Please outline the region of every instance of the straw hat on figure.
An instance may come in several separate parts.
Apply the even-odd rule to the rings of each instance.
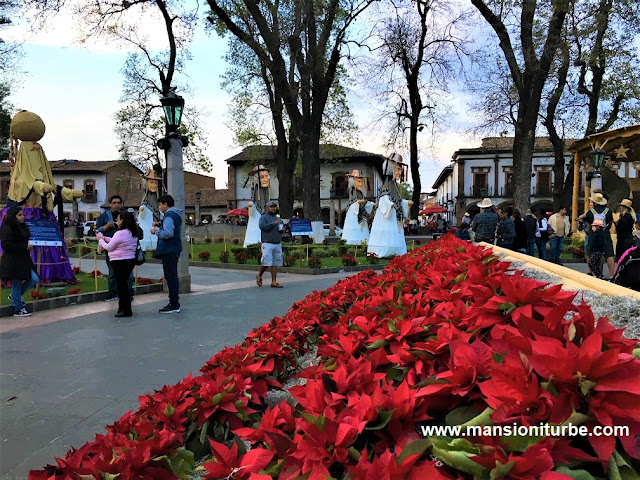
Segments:
[[[374,203],[366,200],[366,195],[367,191],[366,186],[367,181],[360,170],[353,170],[348,176],[348,185],[350,198],[350,202],[346,210],[345,220],[342,234],[342,238],[348,244],[360,244],[364,241],[368,243],[369,239],[368,217],[372,212]]]
[[[157,165],[147,171],[143,177],[145,181],[145,194],[139,209],[138,218],[139,227],[144,231],[143,239],[140,240],[140,244],[143,251],[155,250],[157,246],[157,235],[150,233],[154,222],[161,222],[161,214],[158,205],[158,198],[161,194],[161,189],[160,185],[161,179],[161,167]]]
[[[399,183],[405,181],[407,165],[402,162],[402,156],[393,152],[384,163],[383,168],[384,180],[378,196],[378,206],[373,220],[367,253],[372,253],[381,258],[404,254],[407,252],[404,234],[403,220],[409,213],[409,208],[414,202],[402,199],[398,187]]]
[[[11,151],[9,159],[11,166],[11,172],[7,206],[0,213],[0,223],[4,220],[7,210],[13,206],[21,207],[27,220],[48,220],[60,225],[53,211],[55,205],[61,205],[63,201],[69,201],[83,196],[83,191],[56,186],[46,155],[38,142],[45,134],[45,125],[41,118],[34,113],[23,110],[15,115],[10,125]],[[36,246],[31,252],[33,263],[40,262],[40,276],[42,284],[54,281],[76,281],[69,262],[64,241],[62,246]]]
[[[249,215],[243,247],[261,242],[261,232],[258,225],[261,216],[266,210],[266,205],[270,198],[270,177],[269,170],[262,165],[258,165],[254,167],[246,181],[245,186],[251,179],[252,183],[252,200],[248,205]]]

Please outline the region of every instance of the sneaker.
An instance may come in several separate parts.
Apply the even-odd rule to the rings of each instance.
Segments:
[[[28,317],[32,315],[32,314],[27,311],[24,307],[19,310],[14,311],[13,316],[16,317]]]
[[[163,313],[167,314],[172,313],[177,313],[181,312],[180,305],[174,306],[170,304],[169,304],[164,307],[160,309],[159,308],[159,313]]]
[[[118,299],[118,297],[116,296],[114,297],[108,297],[103,300],[106,302],[110,302],[117,301]]]

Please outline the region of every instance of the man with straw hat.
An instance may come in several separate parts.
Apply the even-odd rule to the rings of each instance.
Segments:
[[[481,210],[481,212],[475,216],[471,224],[471,228],[475,233],[475,241],[478,242],[494,243],[496,229],[499,219],[497,214],[492,210],[493,204],[490,198],[485,198],[476,204]]]
[[[604,254],[609,272],[610,277],[614,277],[615,269],[614,252],[610,229],[613,222],[613,213],[607,206],[607,198],[599,191],[594,191],[590,199],[594,205],[585,215],[585,221],[590,227],[596,219],[602,220],[604,225],[604,233],[605,239]]]
[[[348,179],[350,202],[346,209],[345,221],[342,234],[342,238],[347,244],[358,245],[364,242],[368,243],[369,237],[368,218],[372,211],[374,203],[366,200],[366,179],[360,170],[354,170],[347,175]]]

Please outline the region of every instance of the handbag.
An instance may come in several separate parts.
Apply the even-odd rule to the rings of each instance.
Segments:
[[[135,255],[135,264],[138,266],[143,265],[146,260],[145,253],[141,248],[140,243],[138,240]]]

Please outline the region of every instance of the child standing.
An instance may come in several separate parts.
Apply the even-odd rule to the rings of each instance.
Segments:
[[[600,219],[595,219],[592,224],[591,228],[592,230],[592,234],[589,241],[591,246],[591,254],[588,265],[594,276],[600,279],[604,279],[602,272],[602,260],[604,256],[605,241],[604,230],[604,222]]]

